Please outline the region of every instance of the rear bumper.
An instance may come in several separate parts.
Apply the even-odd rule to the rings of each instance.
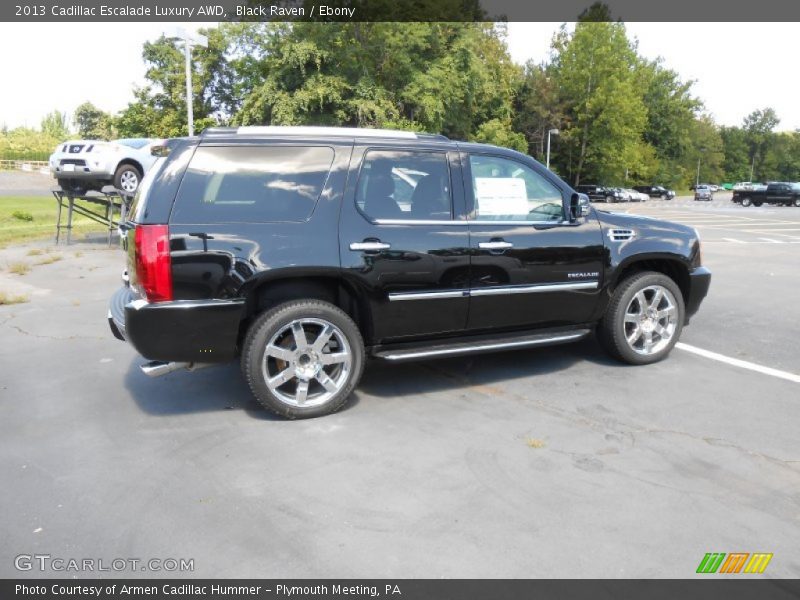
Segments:
[[[697,312],[710,287],[711,273],[707,268],[701,266],[693,270],[690,274],[690,283],[689,292],[686,304],[686,323],[688,324],[689,318]]]
[[[239,328],[245,304],[243,299],[221,300],[181,300],[168,302],[150,303],[136,297],[128,287],[123,287],[115,293],[110,302],[108,316],[109,325],[114,336],[131,344],[141,355],[149,360],[191,362],[226,362],[235,356]]]

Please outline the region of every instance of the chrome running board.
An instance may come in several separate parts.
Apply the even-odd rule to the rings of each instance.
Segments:
[[[508,350],[543,345],[552,345],[576,341],[589,335],[591,329],[579,329],[552,333],[543,333],[503,338],[485,339],[470,341],[461,341],[448,344],[440,343],[426,347],[418,346],[413,348],[380,350],[374,353],[374,357],[392,361],[413,360],[422,358],[454,356],[465,354]]]

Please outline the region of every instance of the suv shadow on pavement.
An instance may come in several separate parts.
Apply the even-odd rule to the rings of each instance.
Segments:
[[[365,395],[388,400],[420,394],[451,391],[456,392],[465,388],[490,385],[525,378],[556,373],[570,369],[573,364],[585,361],[616,369],[632,368],[607,357],[595,339],[588,339],[568,345],[527,349],[514,352],[506,352],[392,364],[377,360],[373,361],[355,392],[342,410],[348,410],[356,406]],[[163,379],[157,380],[144,377],[139,369],[139,360],[133,360],[125,375],[125,386],[141,410],[154,416],[165,416],[227,410],[244,410],[250,416],[261,420],[280,421],[285,419],[267,411],[263,411],[240,376],[238,362],[214,366],[194,372],[178,371]]]

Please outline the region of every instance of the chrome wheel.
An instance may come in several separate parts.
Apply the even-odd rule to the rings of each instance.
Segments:
[[[292,321],[272,336],[266,347],[262,364],[262,375],[268,388],[276,397],[289,406],[307,408],[324,405],[346,386],[353,363],[352,351],[344,334],[338,327],[323,319],[307,318]]]
[[[139,184],[139,179],[137,173],[130,170],[128,170],[123,172],[120,176],[120,188],[127,192],[131,193],[135,192]]]
[[[627,306],[624,317],[624,333],[628,346],[637,353],[643,355],[651,355],[659,352],[668,346],[675,333],[678,323],[678,313],[676,300],[672,293],[664,287],[659,285],[653,285],[644,288],[635,294]]]

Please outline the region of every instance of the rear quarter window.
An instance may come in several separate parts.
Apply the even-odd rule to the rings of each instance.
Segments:
[[[188,167],[178,192],[170,221],[176,223],[276,222],[295,222],[307,220],[313,211],[327,179],[334,157],[333,148],[321,146],[202,146],[197,149]]]

